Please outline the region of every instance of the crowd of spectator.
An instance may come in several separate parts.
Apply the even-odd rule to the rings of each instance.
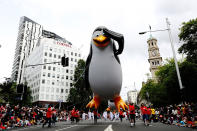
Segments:
[[[129,111],[125,110],[125,111],[121,110],[121,112],[117,112],[116,110],[111,110],[108,108],[102,113],[97,113],[99,112],[95,110],[86,112],[84,111],[79,111],[73,107],[73,109],[69,111],[65,110],[59,110],[52,107],[48,108],[41,108],[36,106],[32,107],[26,107],[12,106],[8,104],[6,105],[0,105],[0,130],[15,128],[21,127],[25,127],[35,125],[41,125],[42,123],[43,127],[48,122],[48,126],[54,125],[56,121],[69,121],[73,124],[76,120],[76,124],[80,120],[94,120],[94,122],[97,122],[97,119],[116,121],[118,121],[116,120],[122,121],[122,119],[129,120]],[[153,122],[161,122],[165,124],[180,126],[184,127],[197,128],[197,104],[182,104],[180,105],[174,105],[162,107],[158,108],[148,107],[150,113],[148,118],[150,123]],[[136,108],[135,114],[135,118],[140,119],[140,116],[142,116],[142,113]]]
[[[161,122],[165,124],[175,125],[177,126],[193,128],[197,128],[197,104],[191,104],[185,103],[187,104],[173,105],[157,108],[150,107],[151,111],[149,119],[149,122]]]

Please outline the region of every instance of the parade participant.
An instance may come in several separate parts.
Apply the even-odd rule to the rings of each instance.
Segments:
[[[151,121],[151,110],[150,105],[147,109],[147,113],[148,125]]]
[[[51,123],[52,111],[51,106],[50,104],[47,110],[46,117],[46,119],[44,123],[43,123],[42,127],[45,127],[43,126],[47,124],[45,123],[48,123],[48,127],[51,127]]]
[[[77,109],[74,114],[74,118],[75,118],[77,124],[79,122],[80,118],[79,110]]]
[[[110,110],[111,110],[109,106],[106,110],[107,112],[107,118],[111,117],[110,116]]]
[[[96,124],[97,123],[97,119],[98,115],[97,109],[94,109],[93,113],[94,115],[94,123]]]
[[[147,107],[142,103],[140,108],[142,117],[145,125],[148,125],[148,120],[147,111]]]
[[[134,126],[135,124],[135,108],[133,103],[131,103],[129,104],[129,108],[130,122],[131,126]]]
[[[75,108],[74,106],[71,112],[71,123],[73,123],[75,118]]]
[[[155,121],[155,115],[156,117],[155,112],[155,110],[152,106],[151,108],[151,114],[152,114],[151,118],[153,121],[154,123]],[[151,120],[150,121],[151,123]]]
[[[56,110],[54,108],[52,111],[52,124],[55,125],[56,119],[57,118],[56,114]]]
[[[119,116],[120,118],[121,123],[123,118],[124,118],[124,114],[122,108],[120,108]]]

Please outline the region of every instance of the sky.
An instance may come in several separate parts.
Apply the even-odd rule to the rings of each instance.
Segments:
[[[170,20],[173,42],[178,60],[182,59],[183,55],[177,53],[177,49],[181,46],[182,42],[178,39],[179,29],[183,23],[196,18],[197,10],[196,6],[197,2],[196,0],[121,0],[48,0],[0,0],[0,56],[0,82],[5,81],[4,77],[10,77],[11,75],[13,63],[20,17],[25,16],[42,25],[45,29],[53,32],[65,38],[81,50],[83,58],[86,59],[89,52],[90,42],[92,34],[95,28],[99,26],[105,26],[109,29],[115,31],[124,35],[125,45],[122,55],[119,55],[123,73],[123,85],[121,95],[125,98],[125,93],[129,90],[135,89],[140,90],[142,85],[142,81],[146,81],[147,77],[146,74],[150,73],[149,68],[150,66],[148,62],[148,50],[147,39],[149,38],[150,34],[139,35],[140,32],[149,30],[149,25],[151,25],[152,30],[167,29],[166,18]],[[173,57],[168,32],[164,31],[165,32],[155,32],[151,35],[158,40],[158,46],[160,50],[160,54],[164,60]]]

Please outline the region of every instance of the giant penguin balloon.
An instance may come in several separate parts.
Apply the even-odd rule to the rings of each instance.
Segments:
[[[106,27],[100,26],[94,30],[91,41],[90,50],[90,52],[86,62],[85,80],[87,85],[91,88],[94,94],[94,98],[85,106],[90,108],[94,107],[97,109],[101,101],[105,99],[110,100],[114,100],[115,105],[119,112],[120,108],[126,109],[124,108],[126,107],[127,109],[127,106],[120,96],[120,94],[122,83],[122,72],[121,65],[119,60],[118,55],[122,53],[124,46],[124,39],[123,35],[107,29]],[[116,49],[115,42],[116,41],[119,45],[118,49]]]

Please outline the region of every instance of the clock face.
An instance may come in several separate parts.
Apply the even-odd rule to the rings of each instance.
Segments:
[[[157,51],[155,50],[152,51],[152,56],[156,56],[157,55]]]

